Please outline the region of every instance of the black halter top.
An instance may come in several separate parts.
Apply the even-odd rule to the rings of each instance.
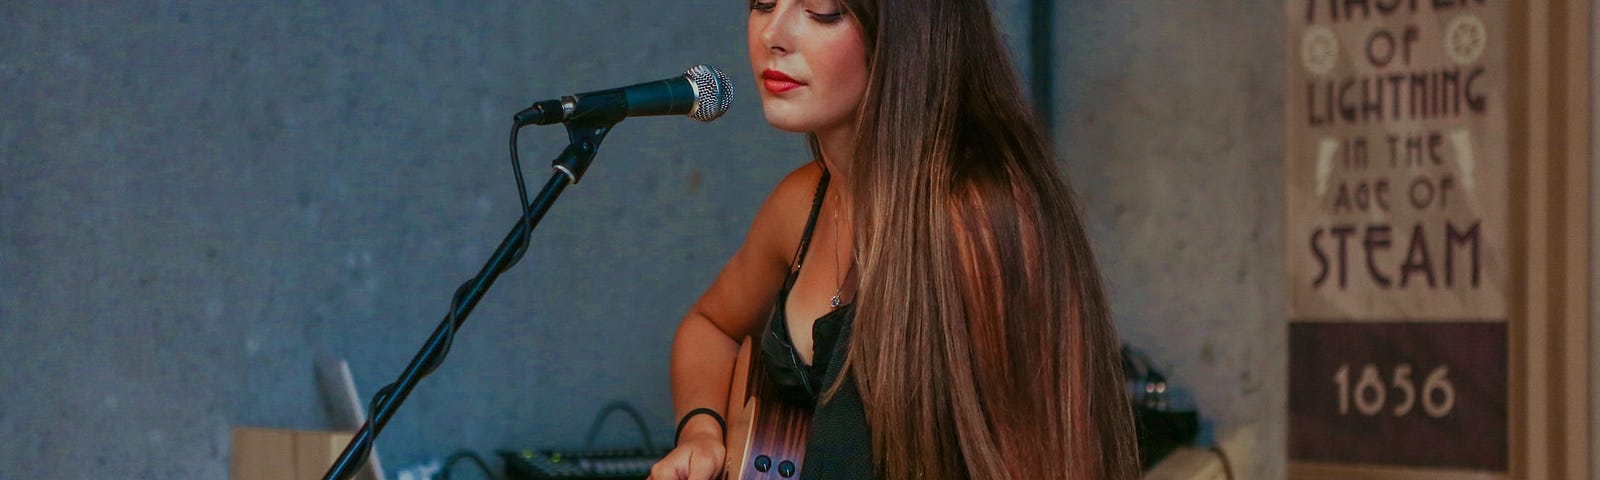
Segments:
[[[799,275],[829,182],[829,175],[825,170],[819,181],[813,205],[789,272],[778,294],[761,344],[770,376],[784,401],[813,404],[827,385],[824,381],[836,349],[839,345],[840,334],[854,315],[854,302],[839,306],[815,320],[812,332],[814,353],[812,365],[806,365],[797,353],[788,327],[786,309],[789,295]],[[853,262],[843,289],[848,289],[853,283]],[[851,292],[841,292],[841,296],[849,296]]]
[[[852,375],[841,380],[840,366],[844,365],[855,315],[854,302],[839,306],[816,320],[813,327],[813,365],[805,365],[795,351],[786,320],[786,303],[799,273],[827,188],[829,176],[825,170],[819,181],[813,207],[789,273],[778,295],[760,344],[770,379],[777,387],[780,401],[814,405],[813,419],[807,440],[800,480],[818,480],[835,478],[870,479],[876,477],[871,458],[871,442],[863,405]],[[840,386],[828,402],[818,402],[819,394],[837,381]],[[852,290],[848,296],[853,298],[853,267],[842,290]]]

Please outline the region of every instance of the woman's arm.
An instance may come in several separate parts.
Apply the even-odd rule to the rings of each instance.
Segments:
[[[747,336],[758,335],[786,276],[789,259],[798,243],[820,172],[814,164],[808,164],[785,176],[757,213],[744,243],[726,265],[713,283],[691,308],[680,324],[674,339],[670,371],[675,418],[679,419],[695,408],[710,408],[725,416],[732,373],[740,341]],[[679,438],[679,448],[657,465],[652,478],[707,478],[722,468],[724,431],[709,415],[697,415],[686,422]]]

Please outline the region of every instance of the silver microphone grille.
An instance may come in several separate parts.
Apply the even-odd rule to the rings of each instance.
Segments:
[[[701,64],[690,68],[685,73],[692,85],[696,96],[694,109],[687,115],[699,121],[710,121],[719,117],[728,111],[731,106],[733,94],[731,84],[727,76],[720,70],[712,66]]]

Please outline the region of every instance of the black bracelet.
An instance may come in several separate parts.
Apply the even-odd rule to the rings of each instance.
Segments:
[[[674,445],[676,445],[687,422],[691,418],[697,415],[703,414],[710,415],[719,425],[725,436],[727,426],[724,418],[714,410],[709,408],[702,407],[691,410],[679,421],[675,434],[674,441]]]

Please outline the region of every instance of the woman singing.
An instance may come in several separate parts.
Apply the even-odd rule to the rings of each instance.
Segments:
[[[724,412],[740,339],[768,334],[759,354],[796,356],[790,368],[772,372],[794,401],[812,402],[816,409],[802,472],[808,478],[1134,479],[1138,474],[1130,409],[1123,388],[1114,332],[1097,267],[1072,193],[1058,171],[1051,146],[1027,104],[986,0],[778,0],[749,2],[748,49],[767,121],[780,130],[806,133],[814,158],[786,176],[760,208],[743,245],[681,322],[672,351],[671,379],[679,432],[677,447],[653,468],[653,479],[708,479],[724,469]]]

